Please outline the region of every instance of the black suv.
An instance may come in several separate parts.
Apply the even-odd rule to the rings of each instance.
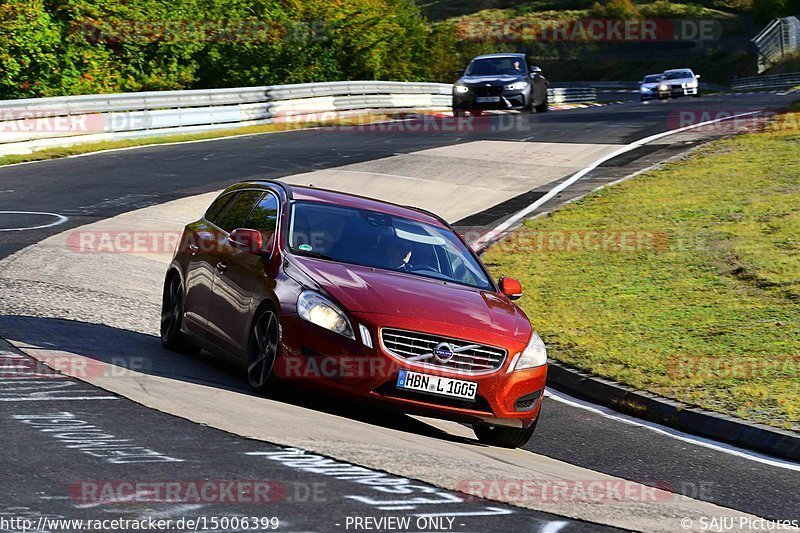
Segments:
[[[528,68],[525,55],[507,53],[476,56],[466,69],[458,72],[459,78],[453,89],[453,111],[456,116],[468,112],[479,115],[482,110],[519,110],[543,112],[547,110],[548,103],[547,92],[548,83],[537,66]]]

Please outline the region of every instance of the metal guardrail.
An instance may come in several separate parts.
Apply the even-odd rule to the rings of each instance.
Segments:
[[[223,89],[128,93],[124,94],[92,95],[0,101],[0,155],[29,153],[38,149],[79,143],[198,132],[272,123],[281,120],[289,121],[296,117],[357,112],[362,111],[445,110],[450,108],[452,101],[452,84],[369,81],[353,81]],[[549,90],[550,103],[588,102],[596,99],[595,90],[588,88],[558,88]]]
[[[800,86],[800,72],[795,73],[791,73],[742,78],[733,81],[731,85],[732,89],[737,91],[748,90],[763,90],[790,89],[794,87]]]
[[[796,17],[776,18],[769,24],[755,37],[751,40],[758,49],[758,73],[760,74],[787,55],[800,50],[800,20]]]

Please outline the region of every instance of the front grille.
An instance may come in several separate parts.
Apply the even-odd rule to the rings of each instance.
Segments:
[[[504,88],[503,86],[488,86],[490,87],[483,86],[473,87],[473,91],[475,95],[480,97],[487,96],[499,96],[503,94]]]
[[[477,374],[491,372],[501,368],[506,356],[506,350],[467,341],[416,332],[384,328],[380,333],[383,346],[391,354],[406,360],[413,359],[413,362],[423,365],[449,369],[464,373]],[[434,355],[434,349],[441,344],[449,344],[449,349],[453,354],[449,360],[443,360]]]

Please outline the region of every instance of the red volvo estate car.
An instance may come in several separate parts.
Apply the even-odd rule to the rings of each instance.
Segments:
[[[426,211],[347,194],[268,181],[254,181],[231,186],[215,200],[201,219],[187,226],[167,274],[164,287],[161,338],[166,348],[189,353],[205,348],[245,367],[252,389],[264,393],[276,380],[298,382],[392,404],[402,411],[470,423],[481,443],[518,448],[529,440],[535,428],[545,387],[547,360],[545,347],[523,312],[511,302],[523,292],[518,281],[504,277],[496,284],[473,251],[442,219]]]

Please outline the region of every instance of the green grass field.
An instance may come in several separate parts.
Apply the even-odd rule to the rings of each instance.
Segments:
[[[643,389],[720,412],[800,431],[800,112],[785,116],[766,132],[741,135],[706,145],[687,159],[592,194],[549,215],[526,223],[519,233],[493,247],[484,257],[495,274],[520,278],[528,296],[519,301],[550,348],[551,357],[575,367]],[[587,241],[587,232],[601,232],[600,246]]]

